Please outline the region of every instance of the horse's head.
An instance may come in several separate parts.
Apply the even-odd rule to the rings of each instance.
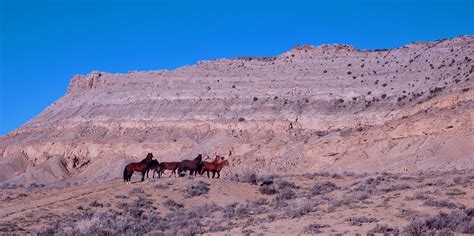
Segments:
[[[229,161],[227,160],[225,160],[219,163],[221,166],[229,166]]]
[[[201,162],[202,160],[202,155],[201,154],[197,154],[199,155],[193,160],[197,160],[195,161]]]
[[[153,156],[153,154],[152,153],[148,153],[145,159],[147,163],[151,163]]]

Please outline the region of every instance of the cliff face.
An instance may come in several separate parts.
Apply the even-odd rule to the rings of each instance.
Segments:
[[[413,43],[394,50],[361,51],[345,45],[304,46],[295,48],[276,57],[258,58],[247,57],[206,61],[172,71],[133,72],[126,74],[113,74],[98,72],[73,78],[65,95],[24,126],[0,138],[0,168],[4,174],[0,176],[0,181],[22,178],[33,180],[47,177],[51,179],[92,176],[107,169],[120,170],[126,158],[141,159],[148,152],[153,152],[159,161],[192,158],[199,153],[225,155],[232,163],[226,174],[232,174],[247,168],[256,168],[262,172],[296,173],[322,170],[358,172],[436,170],[468,167],[474,165],[473,134],[474,36],[464,36],[456,38],[432,42]],[[102,178],[120,177],[113,174]]]

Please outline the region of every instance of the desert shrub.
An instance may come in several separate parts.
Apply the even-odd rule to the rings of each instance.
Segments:
[[[466,192],[456,188],[452,189],[448,189],[446,192],[446,195],[454,196],[461,195],[465,195],[466,193]]]
[[[7,232],[17,232],[21,231],[21,229],[16,223],[11,221],[6,221],[8,222],[0,222],[0,231],[3,235],[5,233],[6,235],[10,233]]]
[[[282,189],[275,197],[276,199],[281,200],[289,200],[295,198],[296,196],[295,192],[291,189]]]
[[[42,188],[46,186],[43,184],[31,183],[27,188],[28,191],[31,191],[38,188]]]
[[[449,214],[445,213],[441,213],[436,216],[430,217],[424,219],[418,220],[414,220],[403,229],[403,233],[407,235],[418,235],[425,234],[434,235],[441,232],[450,232],[445,234],[451,236],[452,232],[468,234],[474,234],[474,208],[469,208],[462,211],[461,210],[455,211]]]
[[[264,184],[266,185],[262,185],[259,187],[259,191],[261,194],[270,195],[276,194],[278,192],[273,184]]]
[[[166,219],[162,224],[162,231],[165,231],[165,234],[180,235],[192,235],[206,233],[200,220],[210,217],[215,212],[221,209],[214,203],[209,204],[205,204],[186,210],[182,210],[172,211],[162,218]]]
[[[386,224],[377,224],[377,226],[368,231],[367,235],[383,234],[386,235],[398,235],[399,233],[399,229],[395,227],[392,227]]]
[[[200,181],[186,185],[183,190],[184,196],[188,198],[202,195],[208,193],[210,189],[208,183],[201,180]]]
[[[257,178],[257,182],[260,182],[260,185],[270,185],[274,183],[274,176],[260,176]]]
[[[151,200],[140,196],[139,198],[135,200],[132,204],[126,206],[128,207],[127,210],[129,215],[135,218],[140,218],[143,214],[145,209],[146,210],[157,209],[153,206],[153,202]]]
[[[129,198],[127,196],[123,195],[116,195],[115,198],[120,199],[124,199]]]
[[[303,233],[310,234],[317,234],[322,233],[321,229],[324,228],[329,227],[329,225],[323,225],[315,223],[314,223],[307,226],[303,229]]]
[[[249,183],[255,185],[257,184],[257,174],[252,170],[247,169],[238,174],[236,174],[230,178],[232,179],[230,180],[237,182]]]
[[[468,184],[474,179],[473,176],[466,176],[462,177],[458,176],[458,177],[453,178],[453,183],[457,185],[464,185]]]
[[[101,203],[99,203],[95,200],[93,201],[88,205],[91,207],[100,207],[101,208],[105,206]]]
[[[277,209],[282,208],[288,206],[288,202],[284,199],[280,198],[277,198],[276,196],[272,198],[271,205],[274,209]]]
[[[409,189],[411,189],[411,186],[407,184],[402,184],[398,185],[391,185],[391,186],[387,188],[383,188],[379,190],[386,193],[388,192],[397,191],[399,191]]]
[[[328,172],[316,172],[312,173],[306,173],[302,175],[304,177],[309,179],[313,179],[317,177],[330,177],[331,174]]]
[[[225,222],[221,222],[218,224],[211,224],[209,228],[209,232],[221,232],[226,231],[232,228],[232,223],[229,221],[223,221]]]
[[[141,235],[149,233],[160,235],[193,235],[206,233],[206,231],[203,219],[209,219],[214,212],[220,209],[216,204],[204,204],[187,210],[179,210],[168,213],[165,217],[161,217],[155,212],[151,210],[137,217],[129,213],[121,214],[112,210],[104,211],[98,211],[84,210],[66,214],[61,220],[52,222],[49,226],[43,229],[38,234],[78,235],[114,235],[118,234],[123,235]]]
[[[232,203],[234,204],[227,205],[223,210],[223,216],[226,218],[232,219],[237,218],[247,217],[251,211],[251,209],[249,209],[247,205],[238,203]]]
[[[413,180],[418,179],[416,177],[405,175],[403,175],[398,178],[401,180]]]
[[[295,218],[299,218],[302,216],[303,216],[312,211],[312,204],[308,202],[303,202],[301,203],[293,203],[284,208],[283,212],[282,214],[283,218],[289,218],[293,219]]]
[[[161,183],[156,185],[153,187],[156,189],[169,189],[169,185]]]
[[[184,205],[175,201],[171,199],[166,200],[163,204],[163,206],[167,207],[169,210],[173,210],[173,211],[177,209],[185,207],[184,206]]]
[[[447,200],[437,200],[432,198],[428,198],[428,199],[424,201],[423,205],[426,206],[436,207],[441,208],[461,208],[455,203],[451,202]]]
[[[132,203],[132,206],[138,208],[151,209],[155,209],[154,205],[153,207],[153,202],[149,199],[141,196]]]
[[[276,182],[276,183],[279,189],[280,189],[293,188],[291,189],[297,188],[296,184],[295,183],[284,180],[279,180],[277,181]]]
[[[126,210],[127,212],[129,208],[129,204],[124,202],[117,204],[117,208],[122,210],[126,212]]]
[[[130,194],[140,194],[144,193],[144,190],[142,188],[136,187],[137,188],[133,188],[129,193]]]
[[[407,197],[404,199],[409,200],[425,200],[430,199],[430,197],[422,193],[416,193],[416,194],[412,196],[414,197]]]
[[[369,194],[364,192],[355,192],[357,193],[347,194],[343,195],[342,199],[339,199],[331,201],[331,208],[339,207],[347,205],[352,205],[355,203],[357,203],[366,199],[369,198]]]
[[[372,217],[370,218],[363,216],[355,216],[353,217],[347,218],[345,221],[349,223],[350,225],[361,226],[362,226],[363,223],[370,223],[379,221],[377,219]]]
[[[322,194],[324,193],[328,193],[333,191],[337,189],[337,187],[334,183],[327,181],[328,182],[319,183],[312,186],[311,190],[310,190],[313,196],[316,195]]]
[[[264,198],[261,198],[257,200],[252,203],[256,205],[258,206],[267,205],[269,204],[268,200]]]

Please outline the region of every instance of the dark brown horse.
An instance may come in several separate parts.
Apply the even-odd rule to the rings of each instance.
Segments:
[[[204,172],[208,172],[207,173],[208,178],[210,178],[209,172],[211,172],[213,173],[213,177],[211,178],[214,178],[216,171],[216,170],[218,167],[218,162],[220,158],[220,157],[216,155],[216,157],[213,162],[209,162],[203,161],[202,164],[202,170],[200,171],[200,175],[204,174]]]
[[[142,173],[142,177],[141,181],[144,181],[145,174],[148,170],[150,167],[153,156],[153,154],[152,153],[148,153],[146,158],[141,161],[142,162],[136,163],[131,163],[127,165],[124,169],[123,177],[125,182],[128,183],[130,182],[134,171],[140,172]]]
[[[184,160],[179,163],[178,170],[178,175],[180,175],[181,177],[182,172],[188,171],[189,169],[191,177],[194,173],[195,177],[199,171],[200,172],[202,168],[202,155],[200,154],[198,154],[198,156],[192,160]]]
[[[176,178],[176,170],[178,169],[179,163],[180,162],[161,162],[160,164],[160,168],[161,170],[160,175],[165,173],[163,172],[166,170],[170,170],[172,171],[169,177],[174,174]]]
[[[146,174],[147,178],[149,178],[148,174],[150,170],[153,170],[153,173],[152,178],[154,178],[156,172],[159,179],[161,176],[161,170],[160,163],[156,160],[152,160],[150,164],[150,168],[147,170]]]
[[[228,160],[224,160],[224,161],[218,163],[217,170],[216,168],[217,178],[220,178],[220,172],[225,166],[229,166],[229,164]],[[213,176],[214,178],[214,173]]]

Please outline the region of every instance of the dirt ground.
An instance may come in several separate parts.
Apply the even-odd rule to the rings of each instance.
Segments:
[[[361,234],[382,233],[414,235],[421,230],[425,232],[436,231],[463,233],[474,233],[474,171],[451,171],[447,172],[428,172],[406,175],[385,173],[373,174],[350,174],[313,173],[301,175],[277,176],[262,176],[249,172],[225,179],[209,179],[203,176],[193,177],[150,179],[140,182],[136,175],[131,184],[126,184],[120,179],[94,184],[83,184],[69,183],[53,186],[46,186],[34,184],[26,186],[6,184],[2,186],[2,200],[0,204],[0,233],[57,233],[61,234],[118,233],[131,233],[161,235],[177,234],[182,235],[202,234],[217,235],[295,235],[321,233],[328,234]]]

